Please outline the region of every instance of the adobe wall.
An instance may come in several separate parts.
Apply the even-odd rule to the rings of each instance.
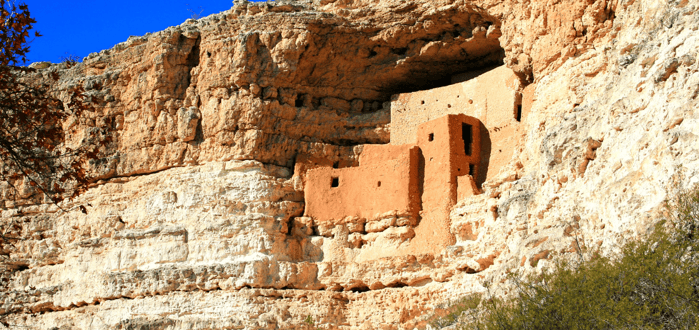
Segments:
[[[477,175],[481,161],[481,124],[479,120],[462,114],[456,115],[447,115],[423,124],[419,125],[416,136],[421,153],[424,171],[423,188],[421,200],[422,206],[421,221],[415,229],[416,234],[410,245],[411,253],[438,253],[443,248],[454,243],[456,239],[449,230],[450,225],[448,216],[452,206],[456,203],[460,191],[459,186],[460,181],[470,191],[473,185],[469,174]]]
[[[477,172],[482,170],[480,166],[481,143],[480,130],[480,121],[475,118],[460,114],[458,115],[447,115],[435,120],[419,125],[417,135],[417,143],[424,158],[424,182],[422,202],[423,209],[427,210],[437,208],[449,208],[456,202],[457,194],[457,177],[467,175],[477,176]],[[470,131],[465,141],[462,131],[464,124],[468,126]],[[468,155],[466,145],[468,143]]]
[[[306,175],[305,194],[306,203],[305,216],[313,218],[316,224],[339,224],[350,218],[361,218],[360,222],[377,220],[390,211],[415,220],[414,233],[406,251],[393,253],[437,253],[447,246],[455,243],[455,237],[450,231],[449,212],[459,199],[477,194],[482,183],[499,172],[500,168],[511,159],[519,125],[524,116],[523,97],[519,82],[513,72],[504,66],[484,72],[456,78],[469,80],[430,90],[399,95],[392,103],[391,141],[390,145],[366,145],[359,158],[359,166],[339,169],[326,166],[310,169]],[[528,104],[533,93],[524,91]]]
[[[416,146],[408,145],[399,146],[387,145],[366,145],[360,157],[360,166],[344,168],[320,167],[309,170],[306,175],[305,196],[306,203],[305,216],[312,217],[318,222],[331,222],[335,223],[347,217],[357,217],[370,220],[377,218],[386,213],[395,211],[398,215],[409,215],[416,216],[420,206],[420,195],[418,189],[418,159],[419,151]],[[332,186],[335,177],[337,187]]]
[[[294,171],[294,175],[297,175],[300,179],[304,188],[307,182],[307,173],[312,169],[322,167],[333,167],[334,164],[332,160],[324,157],[318,157],[310,155],[304,154],[298,154],[295,160]]]
[[[516,143],[516,131],[520,121],[516,120],[518,105],[522,105],[521,86],[519,80],[509,68],[500,66],[468,80],[450,85],[429,90],[401,94],[391,102],[391,144],[398,145],[417,142],[418,127],[422,124],[449,114],[463,114],[477,118],[483,123],[481,135],[483,148],[482,153],[487,154],[482,160],[482,171],[475,178],[478,185],[497,174],[502,166],[512,158],[513,147]]]

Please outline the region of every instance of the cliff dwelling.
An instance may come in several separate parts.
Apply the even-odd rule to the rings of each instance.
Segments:
[[[595,255],[614,258],[627,242],[641,242],[666,217],[674,193],[699,185],[699,49],[697,1],[372,1],[307,0],[256,2],[240,1],[225,11],[145,35],[131,37],[109,49],[98,50],[76,63],[36,62],[18,71],[17,83],[48,88],[40,96],[60,101],[67,116],[51,127],[63,129],[54,151],[95,150],[82,169],[93,178],[82,194],[69,198],[78,183],[50,173],[67,195],[58,205],[27,180],[0,183],[0,329],[245,329],[410,330],[428,327],[465,297],[502,299],[507,306],[520,292],[520,278],[534,278],[564,262],[574,265]],[[72,109],[76,99],[90,106],[83,111]],[[474,328],[464,324],[451,324],[447,328]]]
[[[503,66],[478,74],[463,74],[452,77],[452,85],[427,90],[395,95],[391,103],[391,128],[390,145],[365,145],[359,159],[359,166],[339,168],[337,163],[300,157],[297,166],[301,172],[306,169],[304,190],[306,205],[304,216],[312,219],[315,228],[330,228],[336,225],[347,225],[350,232],[364,233],[381,232],[391,227],[406,227],[415,229],[402,237],[410,240],[408,253],[435,253],[446,246],[454,244],[455,240],[449,229],[449,212],[458,201],[480,193],[482,183],[497,174],[502,166],[512,157],[516,129],[523,118],[522,94],[520,82],[510,69]]]

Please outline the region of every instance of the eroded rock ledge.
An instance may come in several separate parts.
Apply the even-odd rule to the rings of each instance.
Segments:
[[[128,41],[93,55],[70,70],[58,64],[36,72],[37,79],[49,79],[49,72],[60,72],[59,91],[80,83],[92,96],[97,112],[67,123],[73,145],[100,142],[83,140],[93,130],[112,137],[92,169],[101,179],[80,199],[60,205],[67,213],[46,204],[28,187],[20,200],[2,199],[0,273],[0,323],[7,327],[99,329],[123,328],[180,329],[237,328],[252,329],[303,328],[310,316],[316,326],[331,329],[413,329],[440,303],[490,286],[489,294],[504,295],[510,291],[507,272],[538,273],[558,258],[575,258],[581,244],[612,254],[621,242],[640,237],[655,220],[665,199],[676,190],[699,183],[698,120],[697,4],[684,1],[564,1],[558,2],[464,1],[325,1],[255,4],[239,2],[229,11]],[[356,231],[350,218],[325,227],[303,216],[306,206],[299,158],[320,160],[322,166],[356,167],[366,144],[386,144],[394,139],[394,111],[402,107],[413,109],[423,99],[406,97],[409,93],[425,89],[443,103],[454,106],[451,76],[460,73],[467,80],[502,62],[517,74],[524,111],[518,126],[493,125],[512,149],[492,149],[499,167],[479,180],[478,194],[460,197],[450,208],[445,228],[456,242],[435,253],[391,254],[412,238],[408,226],[398,225],[398,215],[385,214],[391,225]]]

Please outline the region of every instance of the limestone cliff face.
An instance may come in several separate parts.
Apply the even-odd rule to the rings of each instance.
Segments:
[[[676,190],[699,183],[699,63],[697,58],[699,18],[697,1],[604,0],[592,1],[415,1],[322,0],[260,4],[236,3],[231,10],[126,42],[91,56],[71,69],[58,64],[36,72],[37,80],[59,72],[58,90],[81,83],[93,97],[96,112],[65,123],[73,145],[96,142],[82,138],[96,131],[111,138],[92,168],[99,181],[80,198],[60,204],[64,212],[28,192],[23,200],[2,200],[0,324],[41,329],[220,329],[286,329],[319,327],[325,329],[413,329],[437,304],[494,284],[491,294],[507,294],[506,272],[538,272],[557,258],[575,258],[577,242],[612,254],[622,242],[639,237],[662,211],[663,202]],[[503,62],[518,75],[525,106],[509,159],[481,185],[482,194],[460,199],[451,211],[449,229],[456,242],[437,253],[396,254],[415,235],[389,213],[378,230],[357,229],[351,219],[340,225],[320,226],[304,215],[304,166],[355,166],[365,144],[385,144],[390,142],[392,95],[449,85],[452,74],[487,68]],[[299,156],[315,161],[298,167]]]

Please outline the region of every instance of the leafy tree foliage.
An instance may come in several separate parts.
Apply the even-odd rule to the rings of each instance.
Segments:
[[[85,165],[86,160],[96,158],[95,148],[67,148],[64,144],[66,136],[63,127],[64,121],[71,116],[80,117],[89,107],[81,87],[76,87],[64,92],[65,103],[58,99],[58,92],[51,89],[60,77],[55,71],[46,77],[34,73],[34,69],[17,65],[26,62],[26,56],[29,50],[28,39],[33,26],[36,22],[31,16],[27,5],[4,0],[0,0],[0,189],[4,200],[23,198],[42,193],[56,203],[65,198],[75,196],[82,191],[89,181]],[[34,37],[40,37],[39,33],[35,32]]]

